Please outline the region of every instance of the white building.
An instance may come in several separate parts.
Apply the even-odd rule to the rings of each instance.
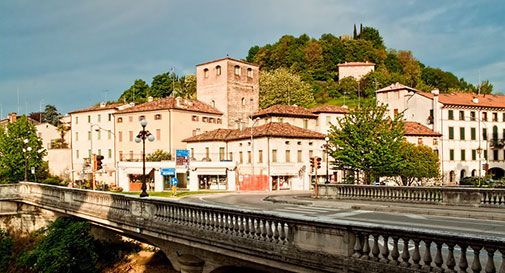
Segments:
[[[462,178],[470,176],[482,176],[489,174],[496,178],[504,177],[505,159],[505,95],[479,95],[468,93],[439,94],[438,90],[427,93],[397,83],[376,91],[377,97],[377,103],[387,104],[391,115],[403,113],[405,120],[417,122],[441,134],[437,149],[441,159],[441,170],[445,184],[457,184]]]
[[[369,73],[374,71],[375,65],[374,63],[370,62],[344,62],[346,63],[338,64],[338,70],[339,80],[341,80],[347,77],[353,77],[354,79],[359,81],[362,77]]]

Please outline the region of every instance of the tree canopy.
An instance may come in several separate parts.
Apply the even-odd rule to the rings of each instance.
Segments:
[[[438,177],[440,172],[439,167],[439,159],[437,154],[430,148],[424,145],[418,145],[404,141],[402,144],[401,155],[403,167],[397,170],[403,186],[410,186],[416,183],[421,186],[423,179],[436,178]]]
[[[58,126],[59,122],[59,119],[61,115],[58,111],[56,107],[53,105],[46,105],[45,108],[44,112],[42,114],[42,122],[47,122],[53,125],[54,126]]]
[[[260,75],[260,108],[266,108],[270,106],[278,104],[297,105],[306,107],[314,102],[314,98],[312,94],[310,85],[302,81],[300,77],[284,68],[280,68],[272,71],[262,71]]]
[[[143,80],[139,79],[137,79],[131,87],[124,91],[122,95],[120,96],[119,101],[126,102],[143,102],[147,101],[147,98],[149,95],[150,88],[148,84]]]

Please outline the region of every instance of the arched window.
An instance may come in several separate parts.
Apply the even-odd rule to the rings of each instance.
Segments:
[[[204,78],[208,78],[208,74],[209,70],[206,68],[202,71],[204,71]]]
[[[464,169],[460,171],[460,180],[461,180],[466,177],[466,172]]]
[[[246,101],[245,98],[242,98],[241,101],[242,106],[245,106],[246,102],[245,104]]]
[[[234,74],[238,76],[240,76],[240,66],[236,65],[234,68]]]
[[[221,75],[221,66],[217,65],[219,66],[216,66],[216,74],[217,76]]]
[[[252,78],[253,76],[253,72],[252,68],[247,68],[247,76],[248,78]]]
[[[140,121],[145,119],[145,117],[146,116],[142,115],[140,116],[139,116],[138,120],[139,118],[139,122]]]
[[[455,179],[455,173],[454,171],[450,171],[449,176],[449,182],[454,183]]]
[[[477,172],[474,168],[471,173],[471,176],[474,177],[477,175]]]
[[[161,120],[161,114],[156,114],[154,118],[156,120]]]
[[[122,123],[123,121],[122,117],[119,117],[117,120],[118,123]]]

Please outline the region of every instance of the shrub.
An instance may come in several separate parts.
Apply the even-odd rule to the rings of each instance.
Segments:
[[[13,245],[13,241],[10,235],[6,232],[5,231],[0,229],[0,272],[6,272],[12,257],[11,256]]]

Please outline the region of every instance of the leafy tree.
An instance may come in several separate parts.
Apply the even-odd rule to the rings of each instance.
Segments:
[[[417,83],[421,81],[421,68],[419,63],[417,59],[413,56],[411,51],[398,51],[398,61],[402,67],[402,71],[405,79],[404,85],[405,84],[412,87],[416,87]]]
[[[493,91],[493,85],[488,81],[490,80],[484,80],[486,81],[482,81],[477,87],[478,91],[479,89],[480,94],[491,94]]]
[[[260,48],[257,44],[249,49],[248,54],[246,58],[246,61],[250,62],[254,62],[255,57],[258,52],[259,52]]]
[[[385,47],[383,40],[378,30],[372,27],[363,27],[361,31],[357,38],[360,39],[366,40],[371,42],[374,48],[377,48],[384,49]]]
[[[192,99],[196,99],[196,76],[193,74],[188,74],[183,77],[183,87],[180,93],[176,94],[179,96],[185,98]]]
[[[0,230],[0,272],[7,272],[7,269],[12,257],[13,241],[11,236],[5,231],[1,229]]]
[[[146,156],[146,161],[153,162],[157,162],[162,161],[171,160],[171,154],[168,152],[161,150],[157,150],[152,153]]]
[[[58,126],[59,122],[59,118],[61,115],[58,111],[56,107],[53,105],[47,105],[46,104],[45,109],[42,115],[43,122],[47,122],[53,125],[54,126]]]
[[[401,147],[404,140],[404,129],[401,114],[391,118],[388,114],[386,105],[377,106],[373,103],[368,103],[361,107],[356,108],[343,118],[338,121],[338,126],[332,125],[329,132],[331,151],[331,155],[335,160],[334,165],[340,169],[349,169],[357,171],[361,171],[365,174],[364,182],[368,184],[381,176],[394,176],[399,168],[402,166]]]
[[[0,176],[3,181],[8,182],[17,182],[23,180],[24,178],[25,171],[33,167],[37,169],[42,165],[43,159],[47,151],[42,146],[42,142],[37,136],[36,129],[28,120],[26,116],[22,116],[15,122],[8,125],[6,129],[2,128],[0,130]],[[28,143],[24,143],[26,139]]]
[[[343,96],[350,97],[354,98],[358,96],[358,82],[352,77],[347,77],[343,79],[342,79],[338,82],[335,91],[337,92],[329,94],[333,97],[338,97]]]
[[[156,98],[161,98],[170,96],[172,93],[176,93],[181,90],[181,79],[174,73],[167,72],[154,76],[149,93],[149,96]]]
[[[146,82],[140,79],[137,79],[131,87],[124,91],[122,95],[120,96],[119,101],[130,102],[145,102],[150,93],[149,94],[150,88]]]
[[[405,141],[402,143],[401,152],[401,157],[404,165],[398,170],[403,186],[412,186],[414,183],[421,184],[423,179],[436,178],[438,177],[440,172],[439,167],[439,159],[437,154],[430,148],[424,145],[416,145]]]
[[[260,107],[265,108],[277,104],[286,104],[291,105],[295,104],[306,107],[312,104],[314,100],[310,85],[302,81],[299,75],[290,72],[284,68],[280,68],[271,72],[263,71],[260,74]]]

